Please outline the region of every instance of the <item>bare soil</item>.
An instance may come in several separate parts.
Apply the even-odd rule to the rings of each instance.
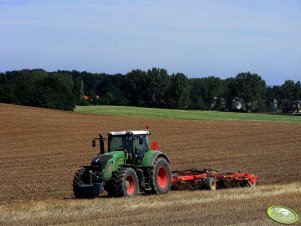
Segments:
[[[267,122],[209,121],[148,119],[111,116],[91,115],[10,105],[0,104],[0,203],[2,207],[13,208],[23,203],[47,200],[68,200],[73,198],[72,189],[72,181],[74,172],[82,165],[88,164],[99,150],[91,148],[91,139],[100,133],[105,135],[108,131],[131,130],[141,130],[148,124],[152,133],[151,140],[156,140],[161,148],[170,158],[172,169],[201,168],[212,168],[220,170],[240,170],[260,175],[260,186],[283,186],[300,182],[301,174],[301,123]],[[287,205],[291,202],[293,207],[301,202],[301,196],[297,197],[285,193],[281,200]],[[197,223],[197,216],[190,216],[187,206],[183,205],[176,205],[190,221],[186,222]],[[228,206],[235,205],[239,200],[228,201],[222,203],[230,208],[223,208],[218,217],[227,217],[231,208]],[[262,207],[263,203],[270,203],[267,196],[262,198],[263,202],[257,197],[257,206]],[[185,193],[170,192],[172,196],[179,194],[181,200],[185,198]],[[197,204],[197,209],[191,212],[201,211],[202,206]],[[146,225],[149,221],[147,217],[145,223],[142,218],[139,222]],[[219,223],[235,223],[229,219]],[[202,221],[206,219],[204,215],[200,215]],[[211,219],[215,215],[205,215]],[[219,208],[208,204],[210,208]],[[156,206],[152,211],[158,211]],[[111,212],[111,218],[116,216]],[[172,213],[167,212],[165,217]],[[65,222],[51,222],[55,223],[67,223]],[[301,211],[298,206],[296,211]],[[259,223],[254,219],[253,223]],[[249,197],[246,201],[251,201]]]

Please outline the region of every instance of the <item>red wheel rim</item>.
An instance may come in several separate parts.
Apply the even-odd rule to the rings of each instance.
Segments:
[[[168,177],[166,169],[164,167],[160,167],[162,168],[159,168],[157,176],[157,180],[159,187],[164,188],[167,186],[168,181]]]
[[[125,180],[126,186],[126,192],[128,195],[132,195],[134,193],[135,189],[135,183],[133,177],[130,175],[126,177],[126,182]]]

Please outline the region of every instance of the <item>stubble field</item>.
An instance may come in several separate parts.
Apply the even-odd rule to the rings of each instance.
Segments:
[[[19,224],[108,224],[202,224],[206,225],[243,224],[249,225],[274,224],[265,214],[265,209],[272,205],[283,205],[292,208],[300,215],[301,211],[301,166],[301,123],[268,122],[184,120],[150,119],[116,116],[91,115],[0,104],[0,224],[14,225]],[[73,199],[71,182],[75,171],[82,165],[88,164],[98,150],[91,147],[91,139],[100,133],[105,134],[110,131],[143,129],[145,124],[151,125],[151,140],[157,140],[160,148],[170,157],[172,169],[184,169],[193,167],[204,168],[210,167],[221,170],[238,170],[251,172],[260,176],[260,186],[254,188],[221,190],[213,192],[203,191],[174,191],[162,196],[139,196],[133,199],[121,198],[103,198],[91,200],[77,200]]]

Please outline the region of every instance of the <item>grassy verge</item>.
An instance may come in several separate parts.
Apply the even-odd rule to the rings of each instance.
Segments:
[[[263,121],[286,122],[301,122],[301,117],[296,116],[284,115],[261,114],[251,113],[237,113],[229,112],[207,111],[185,110],[164,109],[152,108],[133,107],[123,106],[77,106],[74,112],[93,114],[111,115],[140,117],[151,118],[177,119],[186,120],[225,120],[248,121]]]

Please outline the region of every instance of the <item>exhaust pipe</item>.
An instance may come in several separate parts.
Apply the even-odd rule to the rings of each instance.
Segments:
[[[92,147],[96,147],[96,140],[99,140],[100,144],[100,154],[104,154],[104,150],[105,152],[104,147],[104,141],[107,139],[103,138],[104,137],[100,134],[99,133],[99,138],[94,138],[92,141]]]
[[[100,148],[100,154],[104,154],[104,139],[102,135],[100,134],[99,134]]]

